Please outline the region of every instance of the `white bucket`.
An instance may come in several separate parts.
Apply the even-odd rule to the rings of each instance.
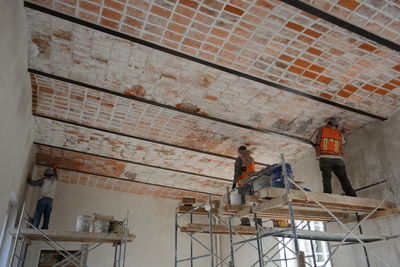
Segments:
[[[240,205],[241,203],[241,195],[236,191],[230,193],[230,201],[231,205]]]
[[[97,220],[94,222],[95,232],[99,233],[103,232],[107,232],[109,231],[110,221],[106,220]]]
[[[76,230],[78,232],[89,232],[90,229],[90,225],[92,220],[91,216],[87,215],[80,215],[77,217]]]

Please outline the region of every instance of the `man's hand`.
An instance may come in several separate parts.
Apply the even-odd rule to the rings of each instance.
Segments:
[[[32,174],[30,172],[27,177],[29,179],[33,178],[32,177]]]
[[[54,163],[51,167],[54,169],[57,169],[57,165],[55,164]]]

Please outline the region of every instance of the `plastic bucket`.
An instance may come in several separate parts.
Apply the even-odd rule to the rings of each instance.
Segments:
[[[76,230],[78,232],[89,232],[90,229],[90,225],[92,220],[91,216],[87,215],[80,215],[77,217]]]
[[[100,233],[104,232],[108,232],[109,231],[110,221],[102,220],[96,220],[94,223],[94,228],[95,232]]]
[[[236,191],[230,193],[230,201],[231,205],[240,205],[241,203],[241,195]]]

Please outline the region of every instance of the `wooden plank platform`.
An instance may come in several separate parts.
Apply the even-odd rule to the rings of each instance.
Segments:
[[[104,243],[120,243],[124,236],[114,233],[106,233],[84,232],[69,231],[49,230],[40,230],[44,233],[51,239],[58,242],[72,242],[89,243],[93,242]],[[47,241],[47,239],[37,231],[34,229],[21,229],[21,237],[27,241]],[[129,234],[128,237],[127,242],[131,242],[137,237],[133,234]]]
[[[299,239],[339,242],[346,236],[346,233],[342,233],[326,232],[305,230],[297,229],[296,233]],[[293,235],[291,228],[267,227],[262,227],[261,235],[267,235],[279,237],[284,237],[291,238]],[[209,233],[209,224],[189,224],[181,228],[181,232],[186,232],[193,233],[197,232],[202,231],[201,233]],[[255,235],[256,231],[255,226],[232,226],[232,234],[249,235]],[[383,236],[379,236],[363,235],[357,234],[357,237],[361,239],[364,242],[372,242],[387,239]],[[229,234],[229,229],[226,225],[216,224],[212,226],[213,228],[213,234]],[[353,242],[358,243],[357,239],[351,236],[346,238],[345,242]]]

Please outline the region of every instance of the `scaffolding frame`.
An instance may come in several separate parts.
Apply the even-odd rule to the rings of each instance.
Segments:
[[[19,218],[17,230],[13,235],[13,246],[10,258],[10,267],[23,267],[25,262],[26,255],[29,244],[33,241],[43,241],[52,248],[59,254],[65,258],[62,261],[55,264],[51,267],[62,267],[71,264],[80,267],[89,267],[86,263],[88,253],[100,246],[106,243],[112,243],[115,248],[113,263],[113,267],[125,267],[126,249],[127,243],[131,241],[128,228],[129,219],[129,212],[128,210],[123,222],[123,233],[122,238],[117,239],[113,238],[110,242],[109,238],[114,233],[106,233],[103,235],[95,238],[94,241],[92,237],[90,241],[68,241],[64,240],[58,242],[43,231],[34,226],[29,220],[30,217],[23,203],[22,210]],[[81,249],[72,254],[65,247],[60,244],[62,242],[81,243]],[[26,234],[23,229],[28,229],[26,226],[30,227],[37,236],[33,239],[27,236],[33,233]]]
[[[299,246],[297,233],[298,227],[305,221],[302,221],[296,226],[295,221],[293,201],[290,197],[287,201],[288,210],[290,217],[291,225],[290,229],[291,233],[291,237],[285,241],[286,237],[280,240],[277,236],[280,232],[263,233],[263,227],[257,223],[257,212],[253,213],[256,228],[255,233],[256,238],[246,238],[232,228],[232,218],[242,216],[237,214],[222,217],[228,217],[227,223],[220,215],[213,213],[212,203],[210,194],[207,202],[182,213],[177,212],[175,216],[175,267],[178,267],[178,263],[186,261],[190,261],[192,267],[194,260],[210,256],[210,267],[216,267],[224,263],[231,267],[235,267],[234,254],[247,243],[257,250],[258,260],[250,266],[253,267],[257,265],[261,267],[266,266],[269,262],[279,267],[275,262],[285,261],[286,265],[288,260],[297,260],[297,266],[313,266],[303,259],[311,256],[314,266],[317,266],[313,241],[319,240],[328,242],[327,247],[329,252],[329,256],[322,266],[325,267],[329,262],[333,267],[332,257],[341,246],[349,244],[361,244],[364,249],[367,262],[369,262],[367,250],[386,266],[391,266],[385,260],[380,257],[370,248],[366,246],[366,241],[364,241],[352,231],[357,229],[361,229],[361,224],[371,217],[382,205],[393,191],[389,189],[384,197],[374,209],[363,216],[361,220],[356,212],[357,224],[350,229],[328,208],[314,197],[310,195],[292,179],[288,175],[286,164],[283,154],[281,154],[282,177],[284,178],[286,193],[290,194],[290,184],[302,192],[309,201],[312,201],[329,214],[333,221],[338,223],[345,231],[345,236],[339,241],[317,239],[309,238],[312,254],[307,256],[299,250]],[[228,227],[228,231],[230,247],[230,254],[223,259],[214,252],[213,245],[213,218],[217,219]],[[195,232],[184,232],[183,227],[178,224],[179,220],[182,216],[189,215],[191,225],[193,222],[193,216],[200,208],[205,208],[209,217],[209,223],[207,228],[200,229]],[[190,257],[185,259],[178,259],[178,231],[179,229],[190,237]],[[193,257],[193,240],[200,244],[210,252],[209,254]],[[207,232],[208,230],[210,237],[210,249],[193,236],[193,235]],[[266,237],[274,238],[278,242],[265,253],[262,246],[262,239]],[[329,242],[340,242],[332,252]],[[273,259],[279,254],[282,249],[285,255],[283,259]],[[286,258],[286,250],[290,251],[296,256],[293,258]],[[233,233],[244,240],[237,242],[233,242]],[[388,237],[372,241],[367,243],[385,240],[399,237],[398,236]],[[268,256],[280,243],[281,247],[272,256]],[[250,183],[252,188],[255,177],[244,183],[246,184]],[[294,251],[286,245],[293,241],[294,247]],[[229,194],[238,188],[231,190],[227,190],[227,196],[229,201]],[[300,231],[306,227],[310,228],[310,222],[307,222]],[[250,241],[257,241],[255,247]],[[349,241],[350,235],[355,241]],[[214,257],[218,259],[215,265]],[[325,223],[323,228],[326,229]],[[265,263],[264,258],[267,258]],[[235,248],[238,244],[239,247]]]

